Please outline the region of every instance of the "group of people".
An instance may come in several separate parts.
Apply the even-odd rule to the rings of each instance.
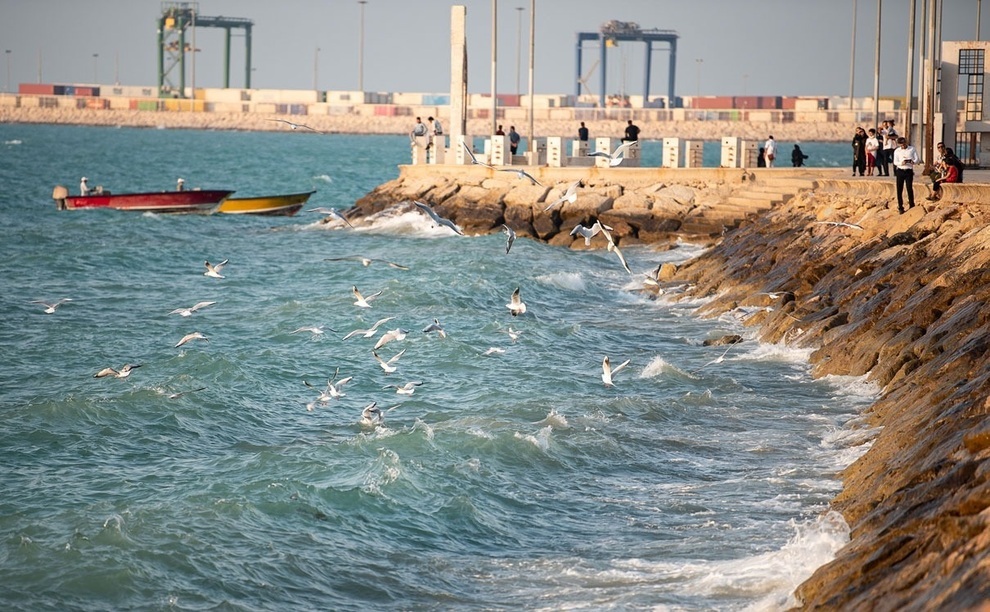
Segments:
[[[908,201],[908,208],[913,208],[915,204],[913,187],[914,167],[922,161],[914,146],[910,145],[905,137],[898,135],[893,120],[882,121],[879,131],[873,128],[866,130],[857,126],[852,142],[853,156],[852,174],[862,176],[881,176],[890,176],[890,167],[893,167],[896,185],[898,208],[899,213],[905,213],[903,195],[906,190]],[[961,182],[962,164],[951,148],[947,148],[940,141],[929,176],[932,181],[933,194],[926,199],[933,201],[941,198],[941,184]]]
[[[773,168],[777,155],[777,144],[773,135],[769,136],[763,147],[759,148],[757,159],[757,167],[762,167]],[[791,162],[793,167],[802,167],[804,164],[804,160],[808,159],[808,155],[803,152],[798,144],[794,144],[791,154]]]

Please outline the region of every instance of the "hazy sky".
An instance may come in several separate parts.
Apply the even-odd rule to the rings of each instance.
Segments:
[[[849,95],[854,2],[858,9],[855,68],[855,96],[872,96],[878,0],[536,0],[536,93],[574,93],[577,31],[596,32],[606,20],[632,21],[645,29],[668,29],[678,32],[677,95]],[[85,83],[153,85],[157,82],[156,25],[164,3],[159,0],[0,0],[0,47],[6,51],[2,85],[19,83],[39,81],[50,83]],[[357,0],[204,0],[198,3],[202,15],[253,19],[253,88],[310,89],[316,82],[319,89],[357,90],[360,8]],[[365,6],[364,84],[367,91],[444,92],[449,88],[449,40],[450,6],[467,5],[470,92],[485,93],[491,89],[491,0],[367,0]],[[522,15],[521,90],[527,91],[529,0],[498,0],[498,92],[516,93],[519,20]],[[885,0],[882,14],[881,95],[903,96],[905,89],[909,0]],[[623,43],[608,54],[608,93],[642,94],[644,43]],[[223,30],[197,28],[196,86],[222,87]],[[975,40],[978,0],[946,0],[943,35],[946,40]],[[667,95],[668,46],[659,44],[653,52],[652,95]],[[231,87],[244,87],[244,39],[236,35],[232,42]],[[990,0],[982,10],[983,38],[989,36]],[[586,46],[584,72],[597,60],[598,50]],[[588,81],[595,95],[599,93],[598,68]]]

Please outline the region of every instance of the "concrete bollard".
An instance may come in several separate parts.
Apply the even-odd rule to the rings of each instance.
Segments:
[[[611,154],[613,149],[613,139],[608,137],[599,137],[595,139],[595,148],[594,152],[603,152]],[[610,161],[607,157],[597,156],[594,158],[596,167],[605,168],[610,167]]]
[[[662,167],[676,168],[684,166],[684,143],[678,138],[664,138],[662,142]]]
[[[430,137],[431,141],[427,156],[427,162],[431,164],[444,164],[447,151],[446,150],[446,135],[434,135]]]
[[[492,165],[499,166],[506,165],[512,161],[509,158],[509,148],[508,137],[504,135],[493,135],[490,140],[489,157],[488,163]]]
[[[590,150],[590,143],[587,141],[574,140],[571,144],[571,157],[587,157],[591,151]]]
[[[741,146],[741,139],[737,137],[723,137],[721,140],[721,154],[720,167],[727,168],[737,168],[741,167],[741,155],[742,151]]]
[[[637,142],[625,150],[625,152],[622,156],[621,167],[639,167],[641,164],[642,149],[641,148],[641,142],[637,140]]]
[[[684,167],[691,168],[700,168],[704,166],[703,153],[703,141],[685,141],[684,144],[685,154],[684,163]]]
[[[459,134],[456,138],[456,142],[452,142],[451,145],[453,148],[448,157],[448,161],[456,165],[471,165],[471,158],[466,149],[471,149],[472,153],[474,152],[471,144],[474,140],[469,136]]]
[[[759,149],[761,142],[753,141],[741,141],[740,162],[740,167],[745,168],[754,168],[758,167]]]
[[[527,141],[527,145],[532,144],[531,150],[527,150],[525,154],[527,164],[533,166],[542,166],[547,164],[548,150],[547,152],[548,144],[546,138],[533,138]]]
[[[567,164],[567,158],[564,154],[564,138],[557,136],[546,138],[546,164],[550,167],[565,167]]]
[[[427,163],[427,150],[426,148],[429,142],[427,136],[419,136],[411,138],[411,163],[414,165]]]

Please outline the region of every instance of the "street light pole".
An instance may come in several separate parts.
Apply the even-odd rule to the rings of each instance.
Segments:
[[[10,93],[11,91],[11,87],[10,83],[11,77],[11,55],[12,51],[9,49],[5,49],[6,63],[6,83],[5,92]]]
[[[357,0],[360,7],[359,38],[358,74],[358,88],[362,93],[364,90],[363,72],[364,58],[364,11],[367,0]]]
[[[697,96],[700,97],[701,68],[703,62],[703,58],[696,58],[697,74],[697,80],[696,84],[697,88]]]
[[[529,134],[531,143],[535,137],[534,116],[534,91],[535,69],[535,16],[536,0],[530,0],[529,64],[528,84],[529,102]]]
[[[497,28],[497,0],[491,0],[491,95],[492,97],[491,118],[492,123],[491,132],[493,135],[497,129]]]
[[[98,63],[99,53],[93,53],[92,56],[94,60],[94,84],[99,84],[98,67]]]
[[[877,16],[876,37],[875,60],[874,88],[873,93],[873,125],[879,130],[879,123],[878,119],[879,111],[879,92],[880,70],[881,38],[881,26],[882,0],[877,0]]]
[[[523,15],[524,7],[516,7],[518,18],[517,41],[516,82],[516,93],[517,95],[521,93],[521,44]]]
[[[316,47],[314,53],[313,76],[313,87],[314,91],[318,91],[318,64],[320,49],[319,47]]]
[[[855,69],[855,54],[857,11],[857,0],[853,0],[853,11],[852,34],[850,69],[849,109],[852,110],[854,106],[853,104]]]

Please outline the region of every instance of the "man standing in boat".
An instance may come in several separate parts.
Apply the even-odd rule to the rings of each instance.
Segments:
[[[90,190],[87,181],[87,177],[82,177],[80,184],[80,196],[86,196],[90,195]]]
[[[184,180],[184,179],[180,177],[177,181],[176,191],[185,191]]]

